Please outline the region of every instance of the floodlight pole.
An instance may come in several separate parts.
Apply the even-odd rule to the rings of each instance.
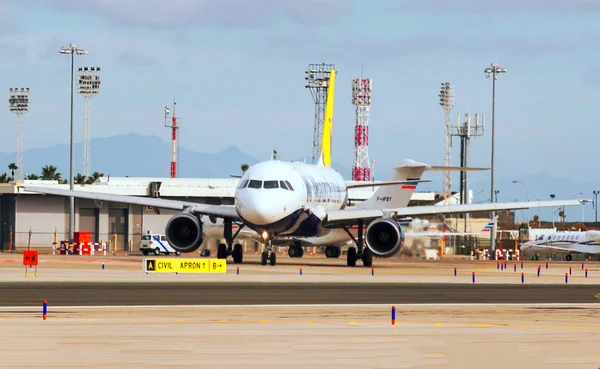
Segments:
[[[71,54],[71,77],[70,81],[71,85],[70,118],[70,157],[69,182],[70,191],[74,191],[74,175],[73,171],[74,167],[74,58],[75,54],[80,55],[86,55],[88,52],[78,48],[76,44],[70,44],[68,48],[62,47],[60,51],[61,54]],[[68,242],[72,244],[74,239],[73,235],[74,215],[75,209],[74,202],[74,198],[71,194],[69,197],[69,211]]]
[[[491,149],[491,178],[490,199],[493,204],[494,201],[495,190],[494,175],[495,153],[495,93],[497,74],[506,72],[506,70],[498,65],[492,64],[483,71],[486,73],[486,78],[489,78],[491,74],[493,78],[492,85],[492,131],[491,135],[492,140]],[[495,244],[496,228],[494,225],[494,229],[490,232],[490,252],[495,258]],[[492,213],[492,217],[494,217],[496,213],[494,210]]]

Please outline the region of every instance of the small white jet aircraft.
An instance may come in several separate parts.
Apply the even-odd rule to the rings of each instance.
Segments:
[[[217,218],[223,218],[225,243],[218,246],[217,258],[224,258],[231,254],[235,264],[243,261],[243,247],[239,244],[232,245],[241,228],[234,235],[232,231],[232,221],[239,222],[261,235],[267,244],[261,256],[261,264],[276,265],[276,254],[271,252],[273,240],[281,236],[292,237],[323,237],[335,229],[347,230],[352,226],[358,226],[357,247],[349,247],[347,254],[347,266],[355,266],[358,259],[362,261],[364,266],[372,266],[373,256],[385,258],[396,255],[404,243],[405,235],[398,219],[414,216],[514,209],[527,209],[533,207],[551,207],[581,205],[577,200],[524,202],[406,207],[417,183],[430,181],[421,179],[421,175],[428,170],[446,170],[442,167],[435,167],[409,160],[402,161],[392,174],[388,181],[378,183],[379,187],[372,197],[351,207],[347,207],[348,188],[366,186],[373,187],[372,183],[348,185],[341,174],[330,167],[333,102],[336,72],[332,70],[327,95],[322,141],[322,150],[318,164],[306,164],[276,160],[261,162],[249,168],[242,177],[234,194],[234,205],[213,205],[183,201],[96,193],[89,191],[73,191],[24,185],[19,188],[29,192],[134,204],[182,211],[168,221],[165,232],[168,241],[174,249],[182,253],[195,252],[205,240],[205,226],[201,219],[202,215],[207,215],[213,224]],[[363,226],[369,222],[367,229],[363,233]]]
[[[579,231],[577,232],[553,232],[541,235],[536,238],[521,245],[521,252],[525,255],[531,255],[532,260],[538,260],[539,253],[552,252],[566,253],[564,257],[565,261],[572,261],[572,253],[581,254],[585,254],[586,259],[594,255],[596,259],[600,258],[600,231]]]

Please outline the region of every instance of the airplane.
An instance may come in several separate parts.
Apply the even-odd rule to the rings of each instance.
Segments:
[[[358,226],[349,226],[348,233],[343,229],[333,229],[327,234],[323,236],[299,238],[301,237],[280,237],[272,241],[273,245],[278,246],[284,246],[288,247],[288,256],[292,258],[298,258],[303,256],[304,252],[303,247],[326,247],[324,255],[328,258],[339,258],[341,254],[341,248],[347,245],[355,244],[358,233]],[[498,219],[499,215],[495,215],[479,232],[446,232],[440,231],[412,232],[404,230],[405,238],[457,236],[476,235],[489,235]],[[243,234],[254,241],[263,242],[262,238],[254,232],[245,234],[242,230]],[[406,226],[412,222],[412,218],[398,219],[398,222],[402,226]],[[369,228],[364,224],[363,233]]]
[[[596,259],[600,259],[600,231],[578,231],[576,232],[554,232],[543,234],[530,241],[526,242],[520,246],[521,251],[524,255],[531,254],[532,260],[538,260],[540,252],[553,252],[557,251],[566,254],[563,259],[571,262],[573,253],[580,254],[585,254],[586,261],[590,259],[590,256],[594,256]]]
[[[218,245],[217,258],[224,259],[231,255],[235,264],[243,262],[243,249],[240,243],[232,245],[242,228],[247,227],[261,236],[265,242],[265,250],[261,255],[261,265],[276,265],[276,253],[272,252],[272,242],[279,237],[320,237],[328,234],[335,229],[341,229],[348,233],[348,227],[358,226],[358,237],[354,239],[356,245],[347,250],[347,265],[354,267],[360,259],[365,267],[372,267],[373,257],[388,258],[397,254],[404,245],[406,235],[398,220],[408,217],[437,214],[466,213],[480,211],[496,211],[508,209],[527,209],[533,207],[552,207],[581,205],[578,200],[564,200],[479,204],[417,206],[407,207],[408,202],[418,183],[431,182],[420,177],[427,170],[445,170],[449,168],[432,166],[408,159],[401,162],[387,181],[379,182],[378,188],[370,198],[352,206],[347,206],[348,188],[364,186],[374,187],[372,183],[348,185],[342,175],[331,167],[331,143],[335,81],[336,71],[331,70],[326,104],[320,156],[317,164],[309,164],[272,160],[260,162],[250,167],[243,175],[234,193],[234,205],[212,205],[187,201],[96,193],[90,191],[53,189],[19,184],[18,188],[28,192],[140,205],[180,211],[166,223],[165,236],[173,248],[181,253],[190,253],[199,249],[205,238],[205,227],[201,217],[206,215],[213,224],[219,219],[223,219],[223,237],[226,243]],[[233,221],[243,224],[233,235],[232,226]],[[370,225],[364,231],[365,221]]]

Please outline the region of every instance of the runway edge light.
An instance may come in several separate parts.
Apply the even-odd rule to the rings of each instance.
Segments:
[[[44,300],[43,303],[43,310],[42,319],[45,320],[47,319],[47,300]]]
[[[391,324],[394,325],[395,325],[396,319],[396,309],[395,305],[392,305],[391,310]]]

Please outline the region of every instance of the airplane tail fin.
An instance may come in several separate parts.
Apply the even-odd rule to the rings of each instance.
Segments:
[[[492,219],[482,230],[482,232],[488,233],[492,231],[497,221],[499,216],[497,215],[495,215]]]
[[[325,109],[323,131],[322,135],[321,152],[319,163],[320,166],[331,167],[331,140],[332,136],[333,114],[334,103],[335,83],[335,78],[337,73],[335,70],[331,70],[330,75],[328,90]]]
[[[370,209],[391,208],[406,207],[420,180],[423,173],[431,167],[429,165],[409,160],[404,160],[399,166],[395,168],[393,172],[387,181],[407,181],[407,183],[400,185],[380,186],[370,198],[356,205],[356,209]],[[376,183],[373,187],[377,187]]]

